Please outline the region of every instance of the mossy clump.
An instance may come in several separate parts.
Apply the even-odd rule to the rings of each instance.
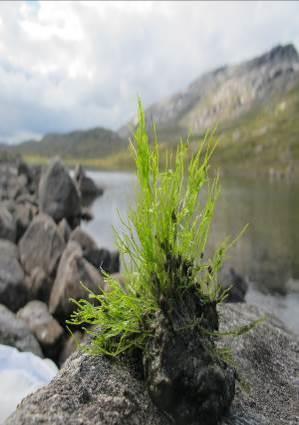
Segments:
[[[85,348],[90,354],[116,356],[139,349],[143,357],[144,374],[153,400],[179,423],[190,424],[202,417],[208,425],[216,422],[230,404],[234,395],[235,374],[233,368],[227,365],[216,348],[215,339],[218,335],[218,315],[216,307],[227,295],[218,283],[217,274],[221,269],[230,241],[226,240],[219,247],[212,258],[205,258],[209,232],[219,191],[219,178],[208,178],[209,162],[215,148],[212,134],[208,134],[198,145],[198,149],[194,153],[188,141],[179,144],[174,158],[166,157],[166,168],[161,169],[157,137],[150,143],[143,107],[139,102],[138,124],[131,147],[135,160],[139,185],[136,206],[130,213],[123,233],[117,236],[119,249],[123,257],[129,256],[130,261],[125,262],[124,279],[127,285],[122,285],[110,276],[105,277],[110,290],[97,294],[89,293],[89,299],[76,302],[77,308],[69,321],[72,325],[91,326],[86,330],[91,336],[91,342]],[[167,164],[176,164],[172,169]]]

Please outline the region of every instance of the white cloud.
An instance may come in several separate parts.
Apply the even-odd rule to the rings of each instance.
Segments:
[[[223,64],[237,62],[261,53],[276,44],[294,42],[299,48],[299,3],[295,2],[90,2],[83,1],[37,2],[17,2],[0,2],[0,139],[17,140],[21,134],[40,134],[50,131],[66,131],[76,128],[85,128],[103,125],[109,127],[118,128],[134,114],[137,95],[141,95],[147,105],[184,87],[203,72]]]

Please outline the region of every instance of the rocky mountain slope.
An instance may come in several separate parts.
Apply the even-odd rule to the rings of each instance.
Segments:
[[[150,121],[154,121],[160,129],[164,130],[163,135],[167,129],[171,135],[174,131],[183,134],[190,131],[195,134],[200,134],[205,130],[217,125],[222,127],[243,115],[257,106],[268,101],[274,95],[285,93],[293,87],[299,80],[299,56],[294,46],[290,44],[283,46],[278,46],[266,53],[251,60],[232,66],[225,66],[203,75],[193,82],[183,91],[150,106],[146,112]],[[121,128],[119,132],[124,138],[128,133],[128,127],[134,123],[134,119],[129,125]]]
[[[279,45],[258,57],[236,65],[226,66],[204,74],[188,86],[185,90],[149,107],[146,111],[150,128],[153,121],[157,123],[160,142],[164,142],[166,146],[175,146],[181,137],[192,132],[194,141],[208,129],[216,128],[220,141],[215,157],[216,161],[223,169],[234,170],[241,169],[245,174],[260,172],[276,176],[294,175],[299,167],[299,55],[292,43],[284,46]],[[27,142],[10,149],[24,155],[27,159],[41,162],[55,154],[67,159],[70,166],[79,161],[86,166],[107,169],[129,169],[134,165],[127,148],[128,136],[136,123],[134,119],[120,129],[118,133],[101,128],[64,134],[53,134],[45,136],[40,142]]]

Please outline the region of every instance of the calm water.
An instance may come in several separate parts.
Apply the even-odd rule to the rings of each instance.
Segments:
[[[247,277],[250,283],[250,288],[247,295],[247,301],[261,306],[276,314],[294,331],[299,334],[299,185],[280,182],[258,182],[236,179],[225,179],[222,183],[222,190],[218,205],[216,217],[211,236],[210,250],[227,235],[237,235],[247,222],[249,227],[246,233],[238,243],[231,251],[228,261],[239,273]],[[86,229],[96,240],[100,246],[115,249],[115,242],[113,228],[121,229],[119,214],[125,217],[129,207],[134,206],[136,180],[134,176],[128,173],[104,172],[89,172],[90,176],[105,190],[104,195],[96,200],[92,206],[94,220],[84,225]]]

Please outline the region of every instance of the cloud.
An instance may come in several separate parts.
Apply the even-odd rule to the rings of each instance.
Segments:
[[[19,2],[0,2],[0,140],[18,141],[22,135],[40,135],[50,131],[68,131],[72,129],[104,126],[116,129],[126,122],[135,112],[137,95],[141,96],[147,105],[183,88],[205,71],[224,64],[237,62],[261,53],[276,44],[292,42],[299,48],[299,2],[89,2],[85,1],[41,2],[23,1]]]

